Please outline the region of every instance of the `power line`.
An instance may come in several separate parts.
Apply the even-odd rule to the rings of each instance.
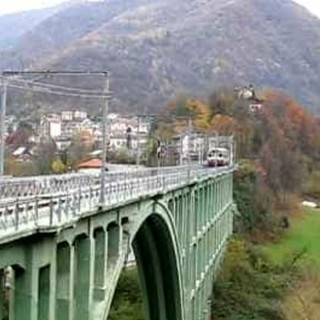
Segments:
[[[33,92],[43,93],[56,95],[74,97],[81,98],[104,99],[111,98],[110,94],[102,94],[98,95],[94,94],[84,94],[78,93],[80,94],[66,92],[56,91],[52,91],[39,88],[30,88],[22,86],[11,84],[10,82],[6,85],[9,87],[24,90],[26,91]]]
[[[11,76],[15,76],[32,75],[36,74],[37,75],[43,75],[54,76],[52,75],[59,76],[102,76],[104,77],[110,75],[110,71],[53,71],[47,70],[45,71],[4,71],[3,70],[2,75],[6,77]]]
[[[98,96],[101,92],[102,91],[95,90],[85,89],[68,87],[51,84],[38,82],[36,82],[34,81],[38,79],[33,80],[15,79],[6,80],[9,82],[19,82],[24,84],[40,86],[45,88],[49,88],[62,90],[69,91],[73,91],[85,94],[98,94]]]

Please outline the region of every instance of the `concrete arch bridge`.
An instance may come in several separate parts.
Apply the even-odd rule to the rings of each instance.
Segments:
[[[146,320],[198,320],[207,319],[209,315],[212,284],[229,236],[232,232],[233,206],[233,166],[221,168],[187,167],[167,168],[155,171],[149,170],[138,173],[128,173],[106,181],[104,204],[99,203],[100,190],[94,181],[60,193],[32,194],[14,199],[9,196],[0,200],[0,285],[3,293],[0,297],[0,320],[8,310],[10,320],[106,320],[108,315],[117,282],[130,250],[134,248],[145,304]],[[4,274],[6,270],[13,270],[10,279]]]

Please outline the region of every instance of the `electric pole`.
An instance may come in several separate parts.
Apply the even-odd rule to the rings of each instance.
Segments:
[[[102,127],[102,149],[101,170],[101,175],[100,196],[100,203],[102,206],[105,202],[105,187],[106,165],[107,149],[108,137],[107,139],[108,129],[108,123],[109,101],[110,97],[106,96],[105,103],[103,108]],[[109,94],[110,90],[110,81],[109,72],[105,73],[105,84],[104,93]]]

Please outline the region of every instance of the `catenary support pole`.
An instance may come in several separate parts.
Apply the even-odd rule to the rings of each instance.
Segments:
[[[104,205],[105,199],[105,184],[106,166],[107,148],[108,138],[107,140],[108,126],[108,122],[109,102],[109,98],[106,98],[103,110],[102,127],[102,147],[101,176],[100,197],[100,203]],[[109,73],[105,73],[105,92],[109,94],[110,88],[110,80]]]
[[[5,130],[5,117],[6,113],[7,93],[7,84],[5,80],[2,81],[1,90],[1,102],[0,123],[0,172],[1,180],[4,173],[4,163],[5,143],[5,136],[4,138]]]

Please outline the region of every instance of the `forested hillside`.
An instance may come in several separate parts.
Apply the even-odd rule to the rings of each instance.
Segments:
[[[10,50],[0,52],[0,64],[2,68],[26,68],[94,70],[108,70],[112,71],[113,108],[118,111],[145,112],[154,112],[165,104],[167,100],[181,93],[190,92],[197,96],[206,96],[214,86],[247,84],[251,83],[264,87],[274,87],[285,90],[313,112],[319,112],[320,66],[317,59],[320,55],[320,20],[290,0],[150,0],[109,0],[105,1],[75,4],[47,18],[23,34]],[[95,104],[89,101],[81,102],[50,99],[48,108],[53,104],[59,109],[78,104],[88,108],[96,108]],[[89,85],[96,88],[99,83],[92,81]],[[19,100],[16,104],[16,110],[22,105]],[[12,102],[11,110],[15,107]]]
[[[212,320],[298,320],[305,319],[316,320],[319,309],[319,286],[320,282],[319,269],[317,228],[320,224],[319,211],[307,211],[300,207],[301,199],[311,199],[320,203],[320,120],[307,112],[291,97],[277,91],[261,91],[256,94],[262,104],[260,109],[250,109],[251,101],[239,98],[232,89],[224,88],[213,91],[207,101],[185,96],[174,100],[160,111],[155,134],[165,141],[188,129],[188,118],[191,118],[195,130],[207,134],[235,135],[237,143],[237,160],[239,165],[234,175],[234,198],[238,208],[238,214],[234,218],[234,236],[230,240],[223,264],[213,285],[212,312]],[[141,298],[137,293],[137,279],[132,272],[125,272],[120,281],[112,311],[112,320],[128,319],[133,320],[141,319]],[[280,254],[280,259],[272,259]],[[129,314],[127,310],[137,310]]]

